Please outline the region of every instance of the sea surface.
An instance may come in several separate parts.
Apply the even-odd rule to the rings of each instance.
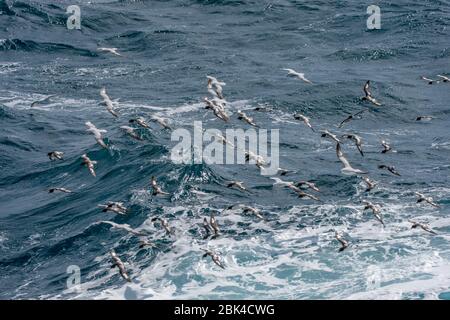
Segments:
[[[450,74],[450,1],[375,1],[381,10],[381,30],[367,30],[367,8],[373,1],[236,0],[110,1],[0,0],[0,299],[450,299],[450,83],[429,84],[419,78]],[[150,121],[151,129],[137,129],[145,141],[134,141],[119,128],[134,117],[156,115],[167,118],[172,128],[192,129],[194,121],[202,121],[204,129],[250,128],[236,117],[238,109],[248,113],[262,129],[280,129],[280,167],[294,171],[281,178],[287,181],[309,180],[315,182],[322,192],[306,191],[319,197],[321,202],[299,198],[288,189],[276,186],[253,165],[176,164],[171,161],[171,132]],[[350,140],[343,142],[343,152],[353,166],[369,172],[369,177],[379,184],[369,193],[359,177],[343,175],[333,142],[319,135],[324,128],[338,134],[355,133],[363,137],[363,158]],[[208,96],[206,74],[227,82],[223,90],[231,120],[226,124],[204,108],[203,97]],[[108,220],[146,232],[156,247],[139,249],[139,237],[98,222]],[[206,238],[201,222],[213,212],[222,231],[216,239]],[[68,5],[78,5],[81,10],[81,30],[69,30],[66,25]],[[104,136],[109,149],[102,149],[85,129],[86,120],[107,131]],[[118,200],[129,208],[127,215],[104,213],[97,205]],[[105,87],[112,100],[117,99],[117,120],[101,105],[100,88]],[[132,280],[128,284],[111,265],[111,249],[122,259]],[[381,205],[385,229],[364,206],[363,199]],[[378,107],[361,100],[365,81],[371,80],[371,92],[383,105]],[[251,205],[260,210],[264,220],[238,209],[223,210],[233,204]],[[224,271],[202,255],[205,248],[218,252],[225,266]],[[80,163],[84,153],[97,162],[95,179]],[[156,197],[151,194],[150,179],[153,175],[169,196]],[[80,286],[73,287],[68,284],[70,265],[80,269]],[[442,208],[416,202],[415,191],[432,197]],[[430,225],[437,235],[411,228],[410,218]],[[283,67],[303,72],[313,85],[288,76]],[[226,188],[229,180],[243,180],[250,193]],[[316,133],[292,117],[297,111],[309,117]],[[334,231],[339,231],[351,246],[339,253]],[[166,218],[175,233],[168,236],[153,217]],[[338,124],[350,114],[366,110],[362,116],[339,129]],[[64,161],[49,161],[47,153],[54,150],[64,151]],[[401,176],[377,169],[380,164],[394,165]],[[98,47],[116,47],[122,56],[97,51]],[[382,155],[381,139],[391,143],[393,151]],[[47,193],[50,187],[65,187],[74,193]],[[31,102],[55,94],[48,102],[31,108]],[[429,122],[415,121],[420,114],[435,117]],[[258,106],[272,109],[268,112],[253,111]]]

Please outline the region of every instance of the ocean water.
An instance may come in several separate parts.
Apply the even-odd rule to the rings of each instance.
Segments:
[[[0,299],[450,299],[450,130],[450,83],[428,85],[419,76],[435,78],[437,74],[450,74],[450,1],[376,1],[381,10],[381,30],[366,30],[367,8],[372,1],[299,1],[290,0],[56,1],[0,0]],[[261,175],[254,165],[174,164],[170,159],[171,133],[151,123],[151,130],[139,129],[145,141],[133,141],[118,128],[133,117],[158,115],[167,118],[173,128],[192,128],[193,121],[202,121],[204,128],[248,128],[235,114],[240,108],[252,116],[262,129],[280,129],[280,167],[295,171],[282,178],[289,181],[310,180],[319,186],[322,203],[300,198],[285,188],[274,187],[271,178]],[[367,194],[359,178],[342,175],[334,144],[292,118],[297,111],[309,116],[315,129],[327,129],[338,134],[355,133],[362,137],[365,154],[362,158],[349,140],[342,147],[353,166],[366,170],[378,186]],[[231,119],[228,124],[214,117],[211,111],[204,110],[203,97],[207,96],[206,75],[212,75],[227,83],[224,90]],[[148,232],[156,247],[140,249],[138,237],[97,222],[108,220]],[[200,222],[214,212],[222,231],[217,239],[205,239]],[[108,131],[105,135],[109,150],[102,149],[84,127],[87,120]],[[109,253],[113,248],[124,263],[133,282],[127,284],[111,266]],[[124,217],[103,212],[96,206],[109,201],[122,201],[130,210]],[[114,119],[99,103],[102,86],[118,104],[119,119]],[[78,5],[81,10],[81,30],[67,30],[67,6]],[[382,228],[369,211],[363,211],[362,199],[380,204],[386,227]],[[223,211],[229,205],[239,203],[254,206],[262,211],[265,221],[237,210]],[[361,100],[363,84],[371,79],[371,92],[383,104],[378,108]],[[67,288],[68,266],[79,266],[82,281],[77,288]],[[227,268],[219,269],[210,259],[201,258],[204,247],[218,252]],[[156,176],[169,197],[152,197],[149,177]],[[83,152],[97,162],[95,179],[80,164]],[[432,196],[442,208],[416,203],[415,191]],[[225,187],[229,180],[243,180],[252,193],[244,193]],[[163,216],[176,231],[170,237],[151,219]],[[429,224],[438,235],[410,228],[409,218]],[[313,85],[286,76],[285,67],[304,72]],[[363,116],[340,129],[336,126],[350,114],[367,109]],[[333,231],[341,231],[351,246],[341,253]],[[65,152],[65,161],[50,162],[46,153],[55,149]],[[381,164],[394,165],[401,174],[399,178],[376,168]],[[47,189],[57,186],[72,189],[73,194],[48,194]],[[49,102],[30,109],[31,101],[56,93]],[[98,47],[118,47],[122,57],[97,51]],[[389,141],[396,152],[382,154],[381,139]],[[435,117],[429,122],[414,121],[421,114]],[[254,112],[256,106],[272,108],[271,112]]]

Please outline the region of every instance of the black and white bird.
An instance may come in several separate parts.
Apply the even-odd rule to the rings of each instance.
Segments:
[[[302,114],[298,113],[297,112],[294,116],[295,119],[298,120],[303,121],[307,127],[308,126],[314,133],[315,131],[315,130],[312,126],[310,122],[310,118],[309,118]]]
[[[56,151],[52,151],[47,154],[49,159],[52,161],[55,160],[65,160],[63,159],[64,153],[65,152]]]
[[[164,192],[158,184],[156,179],[153,175],[152,177],[151,180],[151,185],[153,190],[152,194],[156,196],[157,195],[169,195],[169,193],[168,192]]]
[[[337,143],[341,143],[340,139],[336,135],[332,133],[327,130],[323,130],[322,132],[321,130],[321,137],[324,138],[329,138],[335,142]]]
[[[399,172],[398,172],[394,166],[384,165],[379,165],[378,168],[384,170],[386,170],[393,174],[397,176],[401,176]]]
[[[124,264],[115,252],[114,250],[111,250],[110,254],[112,258],[113,262],[111,268],[113,268],[117,267],[119,270],[119,272],[123,279],[129,282],[131,282],[131,278],[129,276],[127,272]]]
[[[361,178],[364,182],[366,184],[366,188],[365,192],[368,192],[375,188],[375,187],[377,184],[377,183],[371,180],[367,177],[363,176],[361,176]]]
[[[384,149],[380,152],[382,153],[383,153],[383,154],[388,152],[391,151],[392,151],[392,147],[384,140],[382,140],[381,143]]]
[[[306,186],[306,187],[311,189],[317,192],[320,192],[320,190],[313,182],[305,181],[300,181],[295,184],[295,185],[300,188]]]
[[[241,191],[248,191],[248,190],[244,185],[242,181],[231,181],[227,183],[227,188],[233,188],[237,189]]]
[[[361,156],[365,156],[364,155],[362,148],[362,138],[359,136],[355,134],[346,134],[342,136],[344,137],[342,138],[346,138],[352,140],[355,144],[357,148],[361,155]]]
[[[143,117],[139,117],[137,118],[128,120],[130,121],[128,122],[133,124],[135,123],[144,128],[149,129],[150,127]]]
[[[341,122],[338,126],[338,128],[342,128],[344,125],[345,124],[356,118],[357,118],[365,112],[367,110],[363,110],[361,111],[360,111],[354,114],[349,115],[348,117]]]
[[[170,226],[167,220],[163,218],[157,217],[151,219],[152,222],[159,221],[160,225],[161,225],[168,235],[173,234],[173,230]]]
[[[421,79],[427,82],[428,82],[429,85],[431,85],[435,83],[439,83],[440,82],[439,80],[435,80],[422,76],[421,75]]]
[[[143,139],[140,135],[135,132],[136,128],[131,127],[127,126],[121,126],[120,129],[122,129],[128,135],[134,139],[139,141],[143,141]]]
[[[416,117],[416,121],[430,121],[435,117],[429,116],[423,115],[425,116],[420,116]]]
[[[156,115],[152,115],[150,118],[151,121],[156,123],[160,125],[163,129],[170,130],[171,130],[171,126],[169,125],[168,120],[163,118]]]
[[[48,95],[43,98],[36,100],[31,103],[31,108],[35,107],[35,106],[44,104],[49,103],[52,98],[56,96],[57,95]]]
[[[362,100],[368,101],[377,106],[381,106],[381,102],[380,104],[372,95],[370,91],[370,80],[368,80],[364,86],[363,90],[364,90],[365,95],[366,96],[362,97]]]
[[[206,253],[203,254],[203,258],[210,256],[213,262],[218,266],[223,269],[225,269],[225,267],[222,262],[220,256],[216,253],[210,250],[204,250],[206,249],[202,250]]]
[[[250,117],[242,111],[240,110],[238,110],[238,119],[243,121],[252,126],[257,127],[259,126],[254,122],[254,119]]]
[[[446,76],[440,75],[438,75],[436,76],[442,79],[442,82],[446,82],[444,83],[450,82],[450,78]]]
[[[411,228],[414,229],[418,228],[418,227],[431,234],[435,235],[438,234],[427,225],[416,221],[410,220],[408,221],[413,224]]]
[[[417,203],[420,203],[425,202],[436,208],[440,208],[440,206],[434,202],[432,197],[427,197],[423,194],[418,192],[415,192],[415,194],[418,198]]]
[[[220,99],[224,99],[223,94],[223,86],[227,85],[225,84],[227,83],[219,81],[217,78],[211,76],[207,76],[208,81],[207,88],[209,93],[214,96],[219,98]]]
[[[364,210],[366,210],[370,209],[372,212],[375,218],[384,226],[385,226],[385,224],[383,220],[379,206],[372,203],[368,201],[363,201],[361,202],[365,205]]]
[[[142,232],[132,228],[127,224],[120,224],[110,221],[101,221],[97,223],[100,224],[108,224],[112,226],[112,229],[116,229],[123,230],[133,235],[139,237],[147,235],[143,233]]]
[[[95,172],[94,167],[97,163],[97,161],[94,161],[89,158],[86,154],[83,154],[81,157],[83,160],[81,164],[87,167],[92,176],[96,177],[96,173]]]
[[[112,212],[120,215],[124,215],[127,213],[128,209],[124,206],[122,202],[116,202],[110,201],[105,204],[99,205],[97,206],[103,209],[101,210],[104,212]]]
[[[340,241],[341,247],[339,248],[339,252],[341,252],[345,250],[345,249],[349,247],[349,242],[343,238],[341,234],[336,231],[335,234],[335,238],[339,243]]]
[[[72,191],[68,189],[60,187],[54,187],[56,188],[51,188],[47,191],[50,193],[58,192],[67,193],[72,193]]]

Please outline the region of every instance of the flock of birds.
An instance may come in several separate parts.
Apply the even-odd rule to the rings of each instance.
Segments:
[[[366,186],[365,192],[369,192],[377,186],[377,182],[370,179],[367,172],[353,167],[345,156],[342,149],[343,139],[351,140],[355,145],[361,156],[364,157],[363,144],[362,138],[356,134],[352,133],[339,136],[327,130],[322,130],[319,135],[336,143],[336,156],[343,166],[341,172],[346,175],[357,175]],[[207,90],[211,94],[211,98],[204,97],[205,109],[212,111],[217,118],[225,122],[231,119],[227,112],[227,103],[223,94],[223,87],[227,84],[211,76],[207,76]],[[301,181],[295,182],[285,181],[277,177],[271,177],[274,186],[280,186],[288,189],[296,194],[299,198],[322,202],[314,193],[319,193],[320,189],[311,181]],[[97,224],[109,224],[113,228],[120,229],[140,238],[140,248],[155,247],[154,243],[150,241],[148,232],[131,228],[128,224],[118,224],[111,221],[101,221]],[[144,140],[137,131],[137,127],[148,129],[152,128],[143,117],[128,120],[128,124],[120,127],[128,136],[139,141]],[[211,214],[209,218],[204,217],[202,227],[205,233],[204,239],[215,239],[221,235],[220,227],[215,215]],[[97,205],[104,212],[109,212],[120,215],[128,214],[128,208],[121,202],[110,201],[105,204]],[[103,87],[100,92],[102,103],[114,118],[119,118],[119,114],[116,108],[118,102],[111,99]],[[96,142],[103,148],[107,149],[108,145],[104,142],[103,135],[107,131],[96,127],[92,122],[88,121],[85,124],[89,133],[93,134]],[[266,220],[258,208],[240,204],[228,206],[224,211],[237,209],[246,214],[250,214],[262,220]],[[377,221],[384,227],[385,225],[380,205],[363,200],[362,205],[364,210],[370,210]],[[112,267],[117,267],[121,276],[127,281],[131,281],[124,263],[113,249],[111,251]],[[267,161],[262,157],[249,151],[245,151],[246,161],[254,163],[263,171]],[[167,235],[174,235],[174,229],[167,220],[161,217],[155,217],[151,221],[163,229]],[[378,107],[382,104],[373,96],[370,90],[370,81],[366,81],[363,90],[365,95],[361,99]],[[97,162],[84,153],[81,157],[81,165],[85,166],[91,175],[96,177],[95,169]],[[203,257],[209,257],[219,268],[226,269],[218,253],[208,249],[203,249]],[[167,196],[170,194],[164,191],[157,181],[156,177],[151,177],[150,185],[153,196]],[[340,232],[335,231],[335,238],[340,244],[338,251],[342,252],[351,245]],[[251,126],[258,127],[253,118],[242,111],[237,110],[238,119]],[[293,118],[302,122],[316,134],[317,130],[311,124],[310,118],[297,112]],[[166,130],[171,130],[168,120],[152,114],[150,119]],[[250,192],[242,181],[229,181],[226,186],[244,192]],[[426,203],[434,207],[439,208],[432,198],[420,193],[416,193],[418,203]],[[292,69],[284,69],[288,74],[308,84],[313,83],[306,78],[304,73],[299,73]],[[350,115],[336,127],[341,128],[354,119],[359,119],[368,109]],[[437,234],[427,225],[417,221],[409,220],[413,228],[420,228],[431,234]],[[64,152],[58,151],[52,151],[48,153],[48,158],[52,161],[64,160]],[[377,167],[397,176],[401,176],[394,166],[382,164]],[[48,190],[49,193],[61,192],[66,193],[72,193],[71,190],[61,187],[53,187]],[[381,141],[382,153],[393,152],[393,148],[385,141]],[[49,102],[54,95],[32,102],[31,107]],[[120,56],[116,48],[100,48],[99,51],[108,52]],[[285,176],[293,171],[278,168],[277,176]],[[225,137],[218,134],[217,138],[224,144],[234,145]],[[418,116],[415,121],[421,121],[432,120],[431,116]],[[268,108],[259,106],[252,110],[256,111],[272,111]],[[431,85],[440,81],[421,77]],[[450,82],[449,78],[439,75],[437,76],[444,82]],[[308,194],[306,190],[312,190]]]

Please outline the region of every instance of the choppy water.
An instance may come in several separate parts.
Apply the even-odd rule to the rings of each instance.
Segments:
[[[355,298],[384,299],[448,299],[450,288],[450,202],[449,83],[429,86],[418,77],[449,73],[450,1],[377,1],[382,10],[382,30],[366,31],[366,9],[371,1],[259,1],[255,0],[93,1],[0,1],[0,298],[137,298],[340,299]],[[323,204],[299,199],[286,189],[273,188],[271,179],[261,176],[254,166],[177,165],[170,162],[170,134],[154,125],[143,143],[133,142],[117,128],[133,116],[157,114],[169,118],[173,128],[191,126],[194,120],[202,120],[205,128],[246,127],[235,118],[237,109],[244,109],[265,129],[280,129],[281,167],[297,171],[284,180],[308,179],[317,183]],[[344,145],[344,152],[355,166],[370,171],[370,177],[380,184],[368,195],[357,177],[342,176],[333,144],[291,118],[294,111],[306,114],[316,128],[327,128],[338,133],[355,132],[363,137],[366,156],[362,158],[350,142]],[[227,125],[203,109],[207,73],[228,83],[224,89],[232,119]],[[149,231],[157,249],[138,249],[138,238],[95,222],[109,220]],[[204,240],[200,223],[215,211],[223,235],[213,240]],[[108,131],[106,138],[112,149],[103,151],[85,130],[84,123],[89,120]],[[115,121],[100,103],[99,89],[104,86],[119,103],[120,118]],[[82,31],[67,30],[65,9],[73,3],[81,7]],[[134,282],[127,284],[110,265],[109,250],[114,249],[125,263]],[[236,202],[259,207],[267,221],[233,211],[222,213],[222,209]],[[131,211],[124,217],[102,212],[96,206],[109,200],[125,202]],[[381,204],[386,226],[383,230],[370,213],[361,211],[363,198]],[[81,269],[82,291],[66,290],[67,266],[78,265]],[[372,92],[384,105],[376,109],[360,100],[363,83],[372,79]],[[157,175],[162,187],[173,195],[168,198],[152,198],[148,178]],[[206,246],[220,253],[227,267],[224,271],[200,255]],[[312,86],[287,77],[281,68],[293,68],[304,72],[316,84]],[[85,153],[98,162],[96,179],[84,168],[80,167],[80,155]],[[225,188],[226,180],[241,179],[253,190],[249,195]],[[165,217],[176,230],[171,238],[150,221],[154,216]],[[370,111],[341,130],[335,126],[349,114],[369,107]],[[442,209],[416,203],[415,191],[433,195]],[[439,234],[435,236],[410,228],[409,218],[428,223]],[[340,230],[352,244],[344,253],[339,253],[333,230]],[[403,176],[395,177],[376,169],[380,163],[394,164]],[[58,94],[51,103],[30,109],[31,101],[49,94]],[[65,162],[50,162],[45,154],[52,150],[65,151]],[[47,188],[58,185],[77,191],[72,194],[47,194]],[[119,48],[124,58],[97,52],[99,46]],[[381,154],[380,139],[389,140],[397,153]],[[272,113],[258,113],[251,110],[260,104],[274,109]],[[417,115],[434,115],[430,123],[415,122]],[[194,190],[209,192],[215,199],[200,199]]]

